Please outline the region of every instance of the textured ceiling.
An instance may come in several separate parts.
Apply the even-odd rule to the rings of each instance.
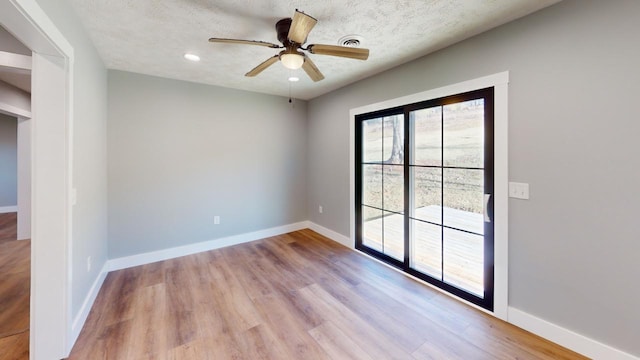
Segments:
[[[69,0],[77,11],[108,68],[278,95],[288,96],[290,83],[286,80],[292,74],[300,78],[299,82],[291,84],[293,97],[304,99],[310,99],[424,55],[528,14],[555,3],[560,0],[352,0],[346,1],[284,0]],[[274,64],[256,77],[247,79],[244,74],[266,59],[278,53],[278,49],[245,45],[208,43],[210,37],[232,38],[264,41],[278,43],[274,26],[279,19],[292,16],[296,8],[318,19],[318,23],[308,36],[308,43],[337,45],[338,40],[345,35],[357,34],[364,38],[361,47],[370,48],[370,58],[364,61],[319,55],[310,56],[325,76],[324,80],[314,83],[306,75],[302,69],[291,71],[278,64]],[[203,59],[198,63],[187,62],[183,57],[185,52],[195,53]]]

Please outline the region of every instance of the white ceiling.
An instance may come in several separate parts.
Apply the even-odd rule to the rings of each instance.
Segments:
[[[345,0],[337,1],[289,0],[70,0],[82,20],[105,63],[108,68],[284,96],[289,96],[289,83],[287,79],[291,72],[302,80],[291,85],[294,98],[310,99],[455,43],[558,2],[559,0]],[[279,19],[292,16],[296,8],[318,19],[318,23],[308,37],[308,43],[336,45],[341,36],[355,34],[364,37],[361,47],[370,48],[370,58],[364,61],[319,55],[310,56],[326,78],[318,83],[311,82],[302,69],[293,71],[286,69],[280,64],[274,64],[256,77],[247,79],[244,74],[266,59],[276,54],[280,50],[257,46],[208,43],[210,37],[232,38],[264,41],[278,43],[274,25]],[[195,53],[203,59],[198,63],[187,62],[183,57],[185,52]]]

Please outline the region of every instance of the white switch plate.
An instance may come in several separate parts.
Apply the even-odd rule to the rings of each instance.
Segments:
[[[529,199],[529,184],[525,183],[509,182],[509,197],[513,198],[522,199]]]
[[[214,216],[214,224],[216,225],[220,224],[220,216]]]
[[[319,213],[323,213],[323,207],[321,206],[319,206],[318,211]]]

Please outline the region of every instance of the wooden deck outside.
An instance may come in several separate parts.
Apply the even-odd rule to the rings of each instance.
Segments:
[[[442,233],[441,227],[419,221],[411,220],[411,224],[413,237],[410,263],[413,268],[426,274],[477,295],[482,296],[484,291],[483,279],[484,275],[483,270],[484,249],[482,236],[444,228],[444,241],[441,241]],[[404,258],[404,219],[402,215],[393,214],[365,222],[364,231],[364,245],[400,260]],[[484,224],[482,214],[473,213],[444,207],[444,217],[446,225],[452,227],[480,234],[484,233]],[[439,223],[441,215],[439,206],[433,205],[416,209],[415,218]],[[444,267],[444,278],[441,274]]]

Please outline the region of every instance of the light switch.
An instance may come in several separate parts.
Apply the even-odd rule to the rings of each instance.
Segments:
[[[529,184],[525,183],[509,182],[509,197],[513,198],[522,199],[529,199]]]

